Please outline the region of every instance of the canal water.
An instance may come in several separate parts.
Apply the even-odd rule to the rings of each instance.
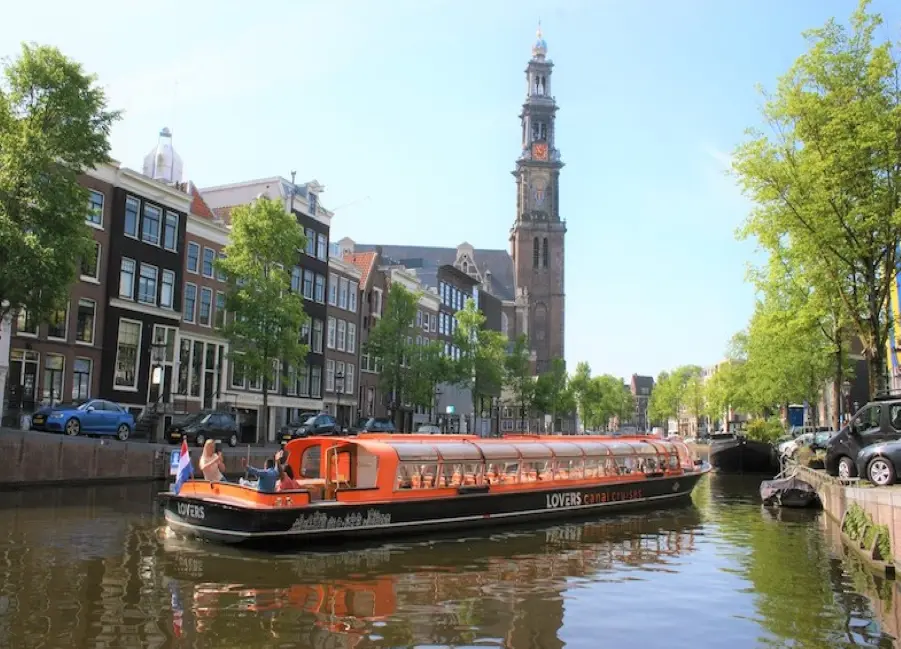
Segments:
[[[823,514],[793,511],[771,513],[760,508],[756,479],[710,476],[698,486],[692,507],[596,521],[357,549],[341,553],[270,555],[243,552],[169,538],[162,528],[152,486],[76,488],[0,493],[0,649],[112,649],[169,647],[214,648],[422,648],[595,649],[618,647],[666,648],[893,647],[901,614],[896,584],[875,578],[852,556],[845,556],[834,525]]]

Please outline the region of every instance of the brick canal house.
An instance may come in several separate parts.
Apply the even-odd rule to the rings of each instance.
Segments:
[[[362,271],[355,265],[342,259],[337,246],[330,246],[326,331],[324,389],[324,408],[334,416],[340,426],[352,426],[360,416],[358,406],[357,381],[360,360],[360,327],[361,323],[360,290]]]

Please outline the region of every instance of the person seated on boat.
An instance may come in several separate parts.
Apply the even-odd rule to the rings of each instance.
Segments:
[[[221,451],[217,452],[215,448],[216,442],[212,439],[208,439],[204,444],[202,454],[199,460],[199,467],[203,475],[205,480],[212,482],[227,482],[224,476],[225,466]]]
[[[272,492],[276,491],[277,482],[284,472],[281,460],[284,453],[280,450],[276,454],[274,458],[267,458],[264,469],[258,469],[247,464],[246,458],[241,458],[248,474],[257,478],[256,487],[259,491]]]
[[[302,488],[299,482],[295,478],[293,470],[290,465],[285,464],[282,468],[282,474],[277,484],[276,489],[278,491],[282,491],[297,490]]]
[[[412,479],[409,473],[408,467],[405,465],[401,465],[398,470],[397,481],[397,485],[399,489],[408,489],[413,488]]]

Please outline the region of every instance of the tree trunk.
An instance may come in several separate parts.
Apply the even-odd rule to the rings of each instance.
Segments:
[[[263,388],[262,395],[263,399],[261,433],[258,437],[258,442],[266,443],[268,440],[268,432],[269,414],[268,407],[269,385],[269,378],[264,372],[263,381]]]
[[[841,423],[840,416],[844,408],[843,398],[844,399],[842,390],[844,381],[843,366],[843,355],[840,341],[835,354],[835,371],[832,392],[834,405],[833,410],[832,422],[833,430],[839,431]]]
[[[887,388],[885,379],[886,365],[885,353],[878,346],[866,354],[868,366],[869,383],[870,399],[887,393]]]

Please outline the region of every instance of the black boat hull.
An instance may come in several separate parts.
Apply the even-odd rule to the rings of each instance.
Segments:
[[[710,445],[709,460],[713,469],[721,473],[756,473],[774,475],[781,469],[775,448],[771,444],[740,438],[735,439],[717,440]]]
[[[159,494],[167,525],[176,533],[222,543],[272,547],[288,545],[306,547],[323,543],[332,544],[403,535],[416,535],[433,532],[599,515],[648,507],[657,507],[681,504],[689,499],[696,484],[707,472],[707,468],[680,476],[651,478],[626,484],[585,485],[524,492],[472,493],[445,500],[409,500],[359,504],[324,502],[304,507],[256,509],[168,493]]]

